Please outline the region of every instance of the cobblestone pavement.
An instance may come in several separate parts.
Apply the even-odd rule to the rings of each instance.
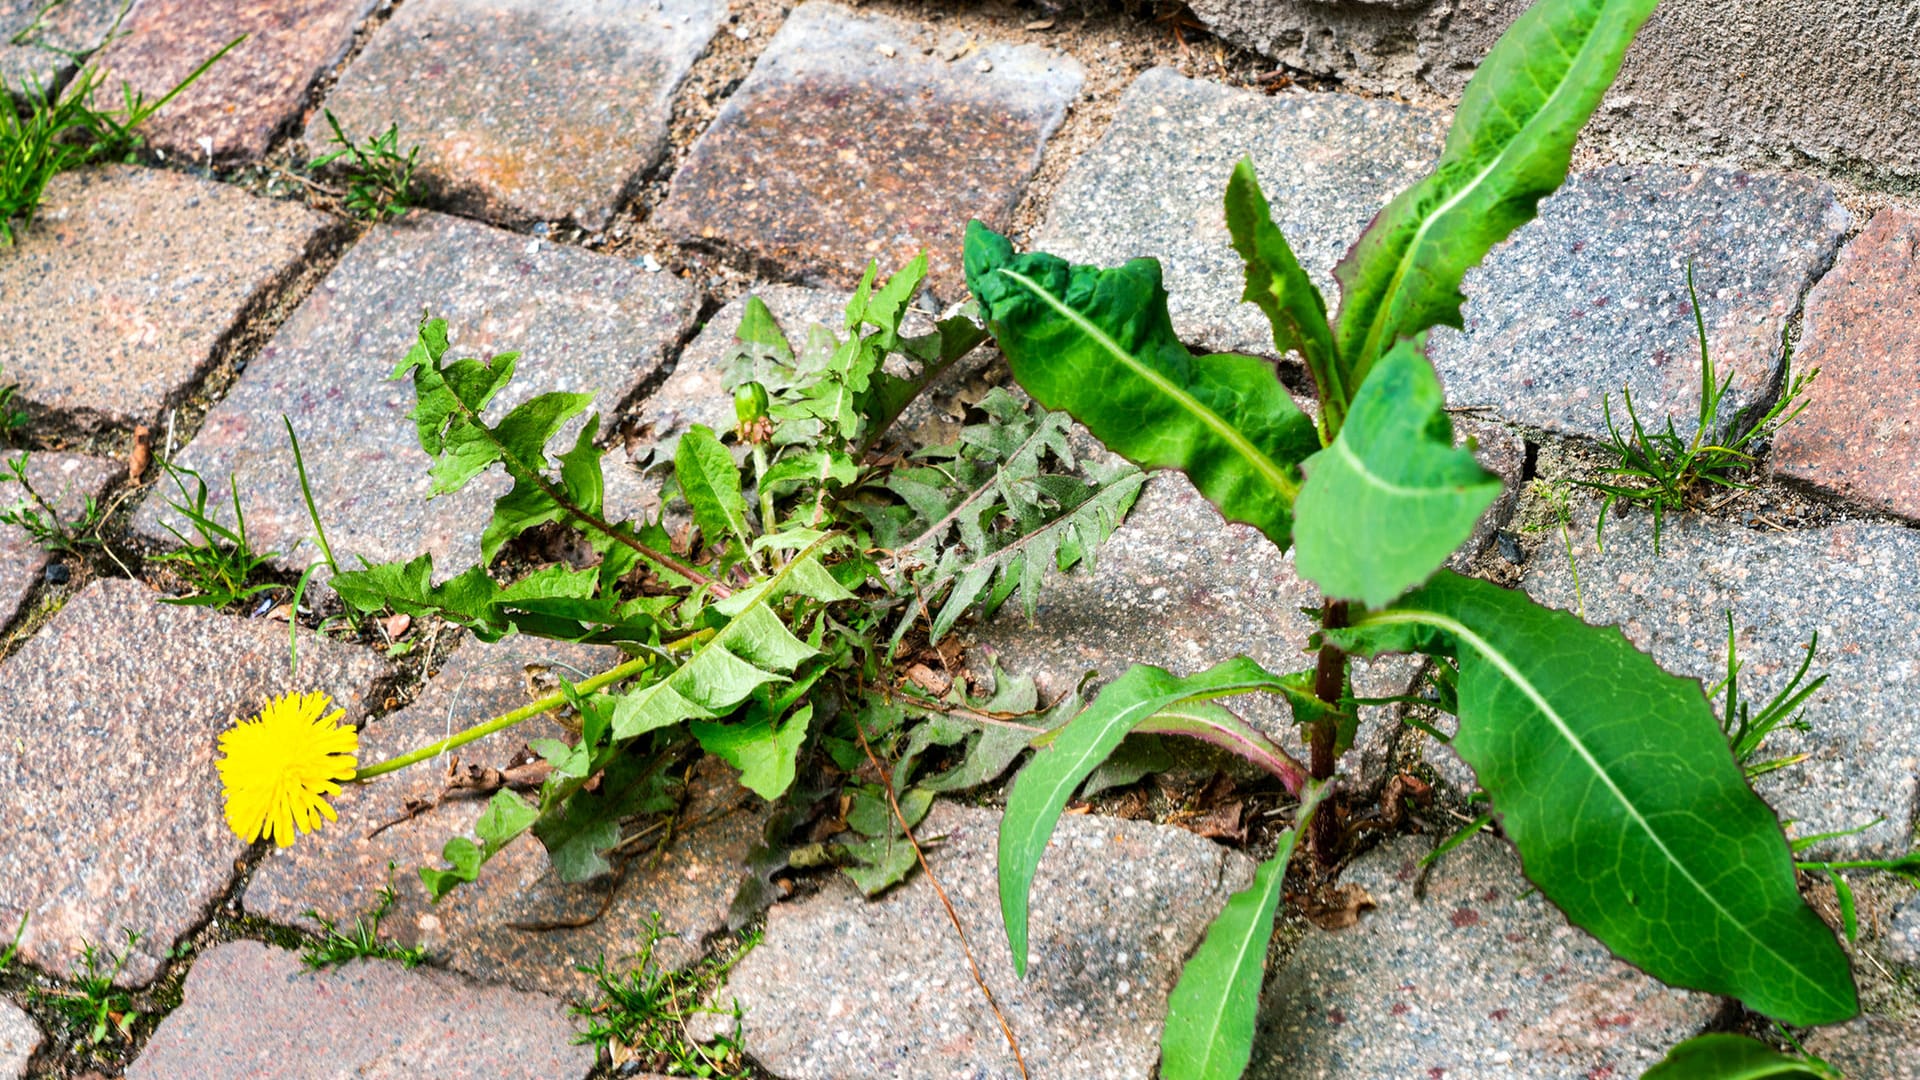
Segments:
[[[693,965],[737,927],[729,908],[773,811],[713,761],[688,777],[688,827],[642,871],[563,885],[530,836],[500,853],[477,884],[434,906],[412,872],[477,820],[479,801],[434,801],[445,781],[432,765],[338,798],[339,822],[290,850],[248,849],[224,828],[211,761],[218,730],[286,688],[328,689],[381,756],[528,701],[527,664],[591,671],[610,651],[412,637],[377,648],[298,630],[299,682],[289,679],[285,611],[171,607],[161,554],[186,526],[154,457],[197,469],[219,500],[238,487],[254,544],[291,575],[317,557],[281,416],[299,431],[318,509],[340,558],[472,560],[500,475],[431,502],[405,385],[386,381],[424,310],[450,318],[460,351],[523,351],[514,400],[559,388],[591,390],[634,460],[695,422],[728,423],[718,362],[750,291],[788,322],[831,318],[866,264],[929,250],[933,299],[959,299],[958,236],[970,217],[1082,262],[1161,256],[1177,329],[1198,347],[1271,354],[1262,318],[1245,304],[1218,197],[1229,167],[1250,154],[1306,269],[1323,284],[1357,230],[1440,153],[1447,105],[1307,87],[1183,23],[1047,3],[782,0],[104,0],[0,0],[0,76],[15,88],[67,77],[87,54],[152,98],[239,32],[248,40],[155,121],[140,159],[59,176],[18,246],[0,249],[0,377],[27,411],[32,483],[71,515],[92,501],[138,559],[49,551],[15,526],[0,526],[0,942],[25,918],[14,969],[0,965],[0,1079],[84,1072],[73,1031],[33,988],[72,974],[89,948],[137,937],[115,979],[156,1019],[115,1069],[136,1077],[613,1076],[576,1037],[593,962],[629,963],[657,917],[657,964]],[[1826,844],[1836,858],[1910,849],[1920,787],[1920,200],[1810,174],[1747,171],[1723,161],[1619,160],[1593,145],[1565,189],[1468,279],[1464,329],[1437,334],[1433,351],[1464,433],[1510,488],[1459,565],[1626,631],[1671,669],[1712,683],[1724,669],[1728,611],[1755,697],[1776,690],[1815,631],[1829,682],[1779,748],[1807,759],[1758,783],[1799,835],[1867,827]],[[1529,888],[1503,841],[1477,837],[1424,873],[1440,821],[1405,825],[1345,871],[1373,905],[1345,928],[1296,927],[1276,950],[1250,1076],[1292,1078],[1634,1077],[1683,1037],[1741,1021],[1730,1002],[1663,987],[1613,959]],[[1211,916],[1252,873],[1247,855],[1172,824],[1069,816],[1039,873],[1033,977],[1013,980],[994,899],[993,807],[940,804],[934,860],[1037,1079],[1153,1076],[1168,987]],[[1017,1076],[931,888],[919,879],[871,904],[838,880],[775,907],[715,1001],[741,1006],[740,1040],[763,1078]],[[1181,476],[1155,476],[1092,574],[1057,581],[1031,624],[1014,611],[967,630],[970,662],[1036,676],[1048,696],[1137,659],[1189,671],[1239,652],[1284,665],[1305,648],[1304,585],[1254,530],[1225,524]],[[1804,413],[1763,453],[1757,490],[1666,521],[1658,557],[1644,515],[1616,519],[1597,545],[1593,503],[1574,493],[1562,535],[1543,497],[1605,436],[1601,402],[1629,389],[1642,416],[1692,417],[1698,387],[1689,266],[1735,410],[1765,407],[1792,370],[1820,369]],[[1876,885],[1854,953],[1871,1015],[1807,1040],[1859,1080],[1915,1076],[1920,1030],[1920,897]],[[293,173],[329,147],[329,113],[357,137],[396,126],[435,208],[372,226],[342,216]],[[1458,759],[1380,706],[1365,714],[1344,775],[1364,790],[1416,776],[1459,808],[1474,780]],[[392,880],[385,936],[428,950],[424,970],[380,959],[309,973],[286,944],[372,908]],[[1377,698],[1408,694],[1417,666],[1392,658],[1359,668],[1356,689]],[[610,468],[609,503],[657,507],[658,481]],[[469,747],[466,765],[508,768],[523,732]],[[1285,740],[1293,728],[1278,712],[1250,717]]]

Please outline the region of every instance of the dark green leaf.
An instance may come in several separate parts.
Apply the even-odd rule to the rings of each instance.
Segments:
[[[812,707],[804,704],[782,723],[767,715],[746,718],[730,723],[691,723],[690,729],[705,750],[718,756],[741,771],[740,783],[765,799],[773,800],[784,794],[794,780],[798,751],[804,741],[812,716]]]
[[[1753,1039],[1741,1035],[1714,1033],[1690,1039],[1673,1048],[1664,1059],[1645,1074],[1642,1080],[1840,1080],[1840,1075],[1822,1062],[1785,1055]]]
[[[1241,158],[1230,177],[1225,199],[1225,214],[1234,247],[1246,265],[1246,285],[1242,300],[1256,304],[1269,319],[1278,351],[1299,353],[1314,377],[1322,407],[1323,440],[1341,428],[1353,388],[1346,386],[1335,348],[1324,299],[1300,265],[1286,238],[1272,221],[1269,204],[1261,190],[1250,158]]]
[[[680,439],[674,461],[675,475],[706,545],[722,544],[733,538],[745,546],[749,541],[746,504],[742,492],[739,473],[731,453],[706,425],[694,424]]]

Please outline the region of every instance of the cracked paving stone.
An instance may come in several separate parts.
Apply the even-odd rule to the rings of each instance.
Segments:
[[[237,475],[253,547],[282,553],[275,564],[296,572],[318,554],[310,544],[292,552],[312,532],[281,415],[288,415],[300,439],[322,524],[343,565],[356,555],[377,563],[431,553],[443,578],[476,561],[491,502],[511,486],[497,466],[458,493],[428,499],[430,458],[418,447],[411,380],[389,381],[387,375],[413,344],[422,309],[449,320],[455,357],[519,351],[517,374],[488,412],[493,419],[538,393],[562,390],[598,393],[593,407],[606,414],[658,371],[668,351],[693,323],[699,299],[693,287],[675,277],[646,273],[629,262],[437,214],[419,213],[377,228],[355,247],[287,320],[224,400],[211,411],[180,462],[202,473],[219,496]],[[155,488],[134,519],[137,532],[162,544],[171,542],[162,520],[174,521],[165,490]]]
[[[432,1077],[442,1080],[560,1080],[585,1077],[595,1066],[594,1048],[573,1043],[574,1029],[561,1002],[545,995],[475,985],[458,976],[426,969],[407,970],[394,961],[363,960],[317,972],[304,968],[298,953],[249,941],[237,941],[216,947],[198,958],[185,979],[183,1004],[161,1022],[147,1046],[127,1072],[128,1080],[326,1080],[347,1076],[380,1080]]]
[[[241,322],[339,228],[326,217],[295,203],[257,198],[231,186],[175,172],[126,166],[109,166],[62,174],[51,180],[41,209],[17,246],[0,259],[0,358],[8,380],[19,382],[21,397],[46,409],[115,424],[149,421],[188,392]]]
[[[125,930],[145,935],[131,951],[121,982],[135,986],[151,980],[174,943],[198,927],[224,893],[248,847],[228,829],[216,770],[217,738],[234,717],[255,714],[270,697],[293,691],[326,691],[354,722],[364,714],[367,693],[389,670],[373,653],[301,632],[299,678],[288,678],[288,630],[283,622],[244,619],[161,603],[145,586],[118,578],[90,583],[0,668],[0,819],[11,823],[8,843],[0,848],[0,922],[12,927],[27,916],[21,958],[54,972],[72,971],[86,942],[118,948]]]
[[[1920,1019],[1908,1018],[1903,1020],[1885,1016],[1867,1016],[1842,1025],[1817,1029],[1805,1039],[1806,1050],[1838,1069],[1843,1076],[1858,1080],[1917,1080],[1920,1076]]]
[[[44,1036],[32,1019],[23,1011],[4,998],[0,998],[0,1080],[19,1080],[25,1076],[28,1062],[44,1040]]]
[[[427,762],[342,793],[334,802],[340,821],[286,849],[270,851],[251,877],[244,900],[247,912],[277,922],[317,929],[309,911],[346,926],[377,905],[391,865],[397,901],[380,928],[400,944],[426,946],[432,962],[490,981],[568,996],[590,996],[595,981],[576,967],[603,959],[616,972],[629,967],[656,912],[667,937],[654,949],[654,963],[678,968],[698,960],[705,937],[723,930],[745,857],[765,828],[765,805],[737,784],[737,774],[716,759],[705,759],[693,770],[680,830],[655,867],[643,853],[622,872],[573,885],[560,882],[537,838],[523,835],[487,863],[475,882],[463,885],[437,904],[430,904],[415,868],[443,865],[438,853],[450,837],[471,834],[486,797],[456,797],[417,817],[402,821],[407,799],[434,799],[444,787],[446,761]],[[621,662],[619,651],[520,638],[490,644],[470,642],[458,650],[410,707],[372,723],[361,735],[361,762],[384,760],[530,702],[527,665],[534,664],[576,680]],[[462,764],[505,769],[528,740],[567,735],[548,717],[492,735],[456,751]]]
[[[1356,1077],[1472,1077],[1478,1080],[1529,1080],[1536,1077],[1637,1076],[1676,1043],[1702,1030],[1720,1011],[1717,997],[1668,988],[1612,957],[1600,944],[1570,925],[1520,874],[1518,860],[1505,843],[1482,833],[1435,863],[1420,892],[1418,860],[1432,847],[1429,839],[1395,838],[1361,857],[1342,874],[1341,884],[1363,888],[1377,904],[1354,927],[1333,933],[1312,927],[1268,984],[1248,1077],[1254,1080],[1313,1080]]]
[[[1690,515],[1667,516],[1658,556],[1653,551],[1650,515],[1608,516],[1604,553],[1595,550],[1592,508],[1577,507],[1571,531],[1586,620],[1597,625],[1616,625],[1668,670],[1712,684],[1724,677],[1728,609],[1732,612],[1741,662],[1741,697],[1759,706],[1786,684],[1815,631],[1821,640],[1809,676],[1826,673],[1829,681],[1805,704],[1806,733],[1783,726],[1765,743],[1765,758],[1807,753],[1806,761],[1758,777],[1755,788],[1801,836],[1871,826],[1860,834],[1817,845],[1814,854],[1891,856],[1907,851],[1920,802],[1920,611],[1911,603],[1913,571],[1920,563],[1920,531],[1894,526],[1854,524],[1787,532],[1762,532]],[[1525,580],[1525,589],[1542,603],[1573,611],[1577,604],[1569,561],[1555,550],[1536,559]]]
[[[1540,206],[1540,216],[1497,249],[1465,281],[1464,333],[1446,327],[1434,331],[1432,354],[1453,407],[1491,407],[1503,419],[1536,429],[1603,440],[1607,435],[1603,401],[1609,394],[1616,424],[1628,425],[1621,388],[1630,389],[1637,414],[1648,428],[1662,427],[1670,414],[1682,436],[1690,436],[1699,401],[1700,351],[1686,277],[1692,264],[1717,376],[1734,380],[1719,414],[1724,421],[1767,399],[1782,359],[1783,331],[1808,287],[1827,269],[1851,221],[1826,183],[1803,177],[1646,165],[1604,168],[1576,175]]]
[[[46,0],[0,0],[0,80],[17,93],[36,86],[44,88],[76,66],[69,54],[86,54],[98,49],[127,8],[127,0],[66,0],[51,4]],[[117,81],[110,81],[109,89],[117,89]]]
[[[345,71],[325,101],[351,139],[364,139],[397,124],[400,148],[419,145],[422,179],[460,204],[496,220],[569,219],[591,231],[602,227],[640,175],[657,165],[665,155],[672,96],[727,14],[725,0],[413,0],[397,9]],[[322,153],[332,135],[323,113],[315,112],[303,137],[310,154]]]
[[[1808,295],[1802,340],[1795,360],[1798,371],[1821,370],[1805,395],[1806,410],[1775,437],[1771,461],[1774,472],[1905,517],[1920,520],[1920,364],[1920,215],[1897,207],[1879,211],[1837,259],[1835,267]]]
[[[374,0],[144,0],[129,13],[120,33],[97,60],[110,74],[108,86],[117,100],[122,80],[151,102],[165,95],[223,46],[243,33],[248,38],[224,56],[140,129],[149,146],[195,164],[262,157],[277,134],[293,126],[300,117],[310,88],[345,55],[360,20],[376,6]]]
[[[64,522],[73,523],[83,519],[88,500],[99,496],[106,487],[124,475],[124,466],[117,462],[65,453],[35,452],[29,456],[26,477],[38,492],[54,504]],[[34,584],[42,580],[49,566],[58,558],[37,544],[24,529],[0,523],[0,628],[9,625],[19,614]],[[20,455],[0,453],[0,510],[26,500],[26,495],[12,483],[8,466]]]
[[[1025,981],[1014,979],[997,897],[994,855],[999,814],[941,802],[917,833],[945,839],[928,853],[1034,1077],[1145,1078],[1154,1068],[1167,997],[1184,960],[1229,895],[1251,882],[1252,861],[1180,829],[1091,815],[1063,816],[1034,882],[1031,965]],[[978,1079],[1019,1076],[1001,1030],[980,997],[935,891],[918,873],[905,885],[870,903],[838,875],[817,895],[770,910],[763,942],[745,955],[712,999],[741,1006],[745,1049],[758,1063],[787,1080],[962,1076]]]
[[[1156,257],[1162,264],[1173,322],[1182,339],[1210,350],[1273,354],[1272,330],[1257,308],[1240,302],[1245,265],[1233,250],[1224,217],[1223,196],[1233,166],[1250,154],[1277,223],[1333,308],[1339,296],[1330,271],[1391,196],[1426,174],[1439,154],[1448,113],[1336,92],[1271,96],[1184,77],[1168,67],[1147,71],[1129,87],[1105,136],[1072,165],[1032,246],[1078,263],[1115,267],[1134,257]]]
[[[945,298],[964,291],[958,254],[965,224],[971,217],[1004,226],[1084,78],[1080,64],[1065,54],[1032,45],[966,41],[952,61],[934,45],[932,28],[813,1],[796,8],[676,174],[658,220],[664,231],[684,240],[739,249],[773,265],[851,286],[872,258],[888,273],[927,248],[931,265],[930,288]]]

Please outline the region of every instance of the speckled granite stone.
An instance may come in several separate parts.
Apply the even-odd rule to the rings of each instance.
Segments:
[[[263,156],[275,136],[298,121],[311,85],[345,54],[359,21],[376,5],[374,0],[144,0],[131,10],[120,35],[96,61],[109,71],[116,100],[122,80],[152,101],[164,95],[225,44],[243,33],[249,38],[222,58],[140,129],[149,146],[197,164]]]
[[[105,578],[88,585],[0,668],[0,820],[8,821],[8,842],[0,848],[0,922],[13,927],[27,914],[21,957],[56,973],[70,971],[85,941],[118,947],[124,929],[146,935],[129,955],[122,982],[135,985],[150,980],[174,943],[200,923],[225,890],[246,847],[226,826],[215,760],[217,737],[235,716],[251,715],[273,695],[325,690],[354,722],[363,715],[365,693],[388,669],[373,653],[302,633],[298,681],[288,679],[288,635],[285,623],[234,618],[193,608],[164,605],[143,584]]]
[[[574,1030],[561,1003],[547,996],[474,985],[456,976],[425,969],[408,971],[395,961],[365,960],[318,972],[307,971],[296,952],[238,940],[200,955],[186,978],[183,1004],[163,1020],[141,1055],[127,1070],[128,1080],[326,1080],[347,1076],[377,1080],[556,1080],[585,1077],[594,1066],[594,1048],[572,1043]]]
[[[0,0],[0,77],[13,92],[26,92],[36,85],[43,88],[75,65],[68,53],[88,53],[98,48],[126,6],[126,0],[68,0],[53,6],[46,0]],[[15,39],[24,33],[28,35],[26,40],[16,45]]]
[[[98,495],[125,471],[120,463],[72,454],[44,452],[30,454],[26,477],[36,490],[55,505],[66,522],[83,518],[87,499]],[[53,557],[19,527],[0,524],[0,628],[9,624],[20,612],[21,606],[34,584],[40,580]],[[20,455],[0,452],[0,509],[11,507],[26,499],[25,493],[14,484],[7,466]]]
[[[608,412],[655,370],[695,317],[699,297],[691,286],[670,275],[647,274],[626,261],[434,214],[418,213],[369,233],[298,308],[206,421],[181,459],[223,493],[228,475],[239,475],[253,546],[285,553],[312,532],[281,416],[288,415],[297,431],[328,538],[344,565],[355,555],[378,563],[432,552],[443,575],[473,563],[492,501],[511,486],[497,467],[459,493],[428,500],[430,459],[418,447],[411,382],[386,379],[414,341],[422,308],[449,320],[455,356],[521,352],[515,378],[493,403],[493,418],[539,393],[558,390],[598,392],[594,408]],[[136,516],[135,529],[163,544],[170,539],[159,524],[167,510],[157,488]],[[318,555],[310,543],[279,563],[296,570]]]
[[[859,15],[836,4],[812,1],[795,9],[676,175],[657,222],[672,235],[745,251],[789,271],[814,274],[851,286],[871,258],[889,272],[926,247],[931,263],[930,288],[949,299],[964,291],[959,260],[961,236],[970,217],[1004,225],[1084,77],[1076,59],[1038,46],[985,42],[951,61],[930,53],[934,30],[879,15]]]
[[[1076,162],[1053,198],[1051,212],[1031,245],[1078,263],[1117,266],[1134,256],[1161,259],[1174,325],[1184,340],[1208,349],[1273,354],[1272,329],[1257,308],[1240,302],[1245,266],[1232,249],[1221,201],[1235,161],[1250,153],[1275,219],[1333,309],[1339,301],[1331,270],[1369,222],[1394,194],[1430,171],[1446,129],[1447,113],[1345,94],[1291,94],[1274,97],[1185,77],[1159,67],[1142,75],[1129,87],[1105,136]]]
[[[1806,1040],[1807,1050],[1825,1060],[1853,1080],[1915,1080],[1920,1077],[1920,1020],[1868,1015],[1844,1025],[1816,1029]]]
[[[495,220],[570,218],[587,229],[601,228],[636,178],[659,162],[665,152],[672,95],[727,13],[725,0],[411,0],[396,11],[344,73],[325,101],[351,139],[365,138],[398,124],[400,148],[420,145],[423,177],[461,204]],[[314,157],[325,151],[331,132],[321,112],[313,114],[303,140]]]
[[[1690,516],[1668,516],[1659,557],[1653,553],[1649,515],[1608,519],[1604,553],[1595,551],[1592,506],[1577,512],[1571,531],[1588,622],[1618,625],[1669,670],[1712,683],[1725,676],[1726,610],[1733,611],[1742,670],[1741,693],[1757,707],[1784,685],[1816,630],[1821,642],[1811,673],[1831,676],[1806,705],[1807,734],[1780,728],[1766,745],[1768,757],[1807,752],[1808,761],[1763,775],[1754,786],[1799,836],[1847,829],[1884,819],[1861,834],[1820,844],[1815,853],[1904,853],[1911,845],[1911,827],[1920,808],[1920,608],[1913,603],[1913,571],[1920,563],[1920,531],[1895,526],[1849,525],[1774,534]],[[1552,606],[1573,610],[1576,604],[1568,559],[1549,553],[1534,560],[1524,584],[1529,594]]]
[[[1248,1077],[1254,1080],[1346,1080],[1364,1077],[1472,1077],[1476,1080],[1637,1076],[1676,1043],[1700,1031],[1720,1010],[1718,998],[1665,987],[1622,962],[1574,927],[1521,877],[1517,860],[1505,843],[1482,834],[1436,862],[1420,890],[1417,860],[1431,848],[1430,838],[1399,837],[1364,855],[1342,874],[1342,885],[1362,887],[1377,904],[1355,927],[1333,933],[1312,928],[1269,982]]]
[[[439,852],[449,837],[470,834],[486,799],[457,798],[368,838],[369,832],[401,817],[408,797],[433,799],[443,790],[446,762],[428,762],[344,793],[335,801],[340,825],[266,856],[249,882],[244,903],[250,913],[281,923],[313,927],[308,911],[344,924],[376,905],[391,862],[397,902],[381,929],[401,943],[426,945],[435,964],[525,989],[586,996],[594,982],[575,968],[605,958],[612,971],[630,963],[647,924],[657,911],[668,934],[655,950],[655,962],[678,967],[698,959],[704,937],[725,928],[727,910],[742,874],[742,861],[764,827],[763,804],[737,785],[736,773],[710,759],[695,768],[682,818],[687,823],[656,867],[642,859],[620,874],[569,886],[558,880],[538,839],[525,835],[489,861],[476,882],[461,886],[437,905],[430,904],[414,869],[440,863]],[[493,645],[469,643],[457,651],[412,706],[372,724],[362,735],[362,761],[378,761],[528,703],[525,665],[536,662],[575,680],[619,663],[618,651],[511,637]],[[503,768],[528,739],[564,737],[561,727],[544,717],[463,747],[456,755],[462,763]],[[580,927],[531,929],[532,924],[591,919]]]
[[[296,203],[258,199],[235,187],[174,172],[123,166],[109,166],[58,175],[48,186],[42,209],[18,246],[0,257],[0,364],[9,380],[20,383],[20,396],[50,409],[121,424],[147,420],[184,394],[247,312],[298,266],[316,245],[338,228],[327,218]]]
[[[1798,370],[1822,372],[1806,394],[1807,409],[1774,438],[1773,471],[1911,519],[1920,519],[1920,214],[1899,208],[1882,209],[1840,255],[1833,270],[1814,287],[1807,299],[1803,338],[1795,361]]]
[[[44,1040],[43,1034],[28,1015],[7,1000],[0,998],[0,1079],[15,1080],[25,1077],[28,1062]]]
[[[1805,291],[1830,264],[1851,220],[1826,183],[1802,177],[1659,166],[1610,167],[1577,175],[1540,206],[1540,217],[1491,254],[1466,280],[1465,332],[1436,329],[1432,352],[1452,406],[1490,406],[1505,420],[1558,433],[1605,438],[1603,399],[1612,394],[1616,423],[1627,424],[1621,390],[1629,387],[1643,424],[1662,427],[1669,414],[1682,436],[1691,435],[1698,404],[1700,346],[1685,277],[1692,263],[1718,376],[1735,378],[1720,411],[1723,421],[1765,399],[1781,360],[1782,331]]]
[[[1166,999],[1185,957],[1229,895],[1251,882],[1252,861],[1180,829],[1095,816],[1063,816],[1033,885],[1031,966],[1024,982],[1014,979],[1000,913],[994,864],[998,813],[941,803],[916,833],[946,839],[928,855],[967,932],[982,972],[1020,1042],[1031,1076],[1100,1080],[1149,1077],[1156,1061]],[[978,1080],[1019,1076],[999,1026],[980,997],[943,909],[925,876],[870,903],[839,877],[814,897],[770,910],[764,940],[743,958],[713,1000],[741,1005],[746,1051],[767,1069],[788,1080],[841,1080],[962,1076]]]
[[[1891,918],[1885,945],[1891,960],[1920,970],[1920,896],[1909,898],[1896,908]]]

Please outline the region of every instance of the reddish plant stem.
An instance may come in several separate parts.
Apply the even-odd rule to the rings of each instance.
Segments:
[[[1326,643],[1318,654],[1314,689],[1316,697],[1336,711],[1340,709],[1346,685],[1347,654],[1336,646]],[[1334,775],[1336,765],[1335,746],[1338,725],[1336,719],[1313,724],[1309,732],[1311,755],[1310,771],[1314,779],[1326,780]],[[1348,607],[1345,602],[1327,601],[1323,605],[1322,629],[1334,630],[1346,627],[1348,622]]]

